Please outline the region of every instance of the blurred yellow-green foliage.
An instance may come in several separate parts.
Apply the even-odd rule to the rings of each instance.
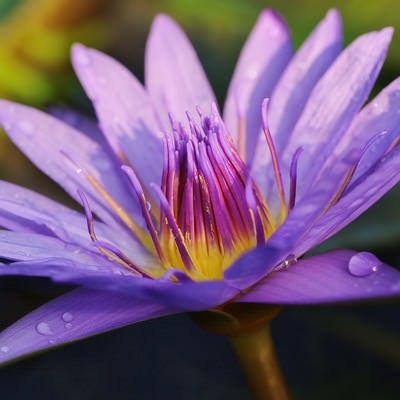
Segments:
[[[258,14],[265,7],[276,8],[287,20],[294,36],[294,41],[297,47],[329,8],[337,7],[343,15],[347,43],[361,33],[388,25],[400,28],[400,20],[397,16],[400,6],[397,0],[366,1],[358,0],[273,0],[267,1],[255,0],[116,0],[0,0],[0,96],[12,98],[38,105],[59,99],[70,99],[74,97],[72,91],[78,88],[69,66],[69,47],[75,40],[97,47],[104,48],[124,61],[141,75],[144,43],[151,21],[155,14],[162,12],[170,14],[181,23],[195,44],[221,99],[239,50]],[[394,76],[399,64],[397,55],[400,50],[400,41],[396,34],[385,68],[384,83]]]
[[[63,91],[67,89],[72,77],[68,67],[69,63],[69,50],[72,43],[77,40],[84,41],[97,46],[101,45],[104,40],[104,34],[105,24],[101,22],[100,13],[103,6],[103,0],[87,0],[79,1],[57,0],[0,0],[0,96],[11,98],[34,104],[42,104],[61,96]]]
[[[261,10],[266,7],[274,8],[280,12],[288,22],[297,48],[307,35],[324,15],[328,9],[333,7],[339,9],[343,17],[346,44],[363,32],[380,29],[385,26],[393,26],[400,31],[400,3],[396,0],[367,1],[359,0],[227,0],[158,0],[149,2],[129,0],[121,0],[114,3],[111,23],[114,23],[112,51],[140,72],[143,48],[148,29],[155,14],[161,12],[168,13],[178,20],[195,44],[207,71],[220,99],[222,99],[240,48]],[[394,77],[399,69],[400,36],[396,34],[384,70],[382,85]]]

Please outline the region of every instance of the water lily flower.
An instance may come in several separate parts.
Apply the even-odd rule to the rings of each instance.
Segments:
[[[343,50],[341,22],[337,11],[331,10],[294,54],[287,25],[276,13],[266,10],[261,14],[243,48],[232,79],[222,114],[196,55],[183,31],[166,15],[157,16],[151,28],[145,55],[145,82],[144,86],[124,67],[105,54],[77,43],[72,50],[72,64],[97,113],[98,125],[77,114],[62,111],[56,116],[4,100],[0,102],[0,123],[14,143],[40,168],[84,208],[82,214],[39,194],[7,182],[0,182],[0,224],[6,229],[0,232],[0,257],[8,262],[0,266],[1,275],[46,276],[58,282],[75,284],[79,287],[32,312],[0,333],[0,363],[143,320],[181,312],[224,309],[234,303],[299,304],[324,303],[400,296],[400,272],[382,262],[371,253],[340,250],[303,258],[308,251],[346,226],[392,188],[399,180],[400,79],[395,80],[372,101],[364,105],[384,61],[392,35],[391,27],[362,35]]]

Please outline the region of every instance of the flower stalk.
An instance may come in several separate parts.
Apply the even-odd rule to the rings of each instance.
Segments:
[[[191,314],[192,319],[202,328],[208,331],[225,336],[229,339],[248,383],[251,392],[255,400],[288,400],[290,397],[277,360],[270,330],[270,322],[281,312],[281,307],[276,305],[241,303],[229,303],[218,309]]]
[[[234,350],[248,384],[254,400],[288,400],[290,397],[282,374],[279,365],[274,348],[269,323],[254,330],[242,332],[229,336],[230,342]]]

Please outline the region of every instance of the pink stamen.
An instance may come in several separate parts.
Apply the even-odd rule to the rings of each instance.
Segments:
[[[222,248],[226,247],[231,248],[233,235],[234,235],[232,223],[227,217],[226,206],[218,180],[218,179],[207,155],[205,142],[201,142],[199,145],[199,153],[197,157],[201,170],[207,184],[210,195],[212,210],[217,228],[221,241]]]
[[[237,143],[236,143],[239,155],[244,159],[246,159],[246,122],[245,113],[242,107],[241,108],[239,89],[235,87],[233,98],[237,119]]]
[[[78,189],[78,194],[82,202],[85,214],[89,235],[93,243],[103,255],[114,261],[118,262],[127,267],[130,271],[135,273],[136,275],[148,278],[153,278],[144,272],[138,267],[126,256],[117,248],[110,243],[106,243],[97,239],[94,228],[94,221],[93,214],[91,210],[90,206],[85,194],[82,190]]]
[[[256,235],[257,246],[265,243],[265,237],[263,225],[257,205],[257,201],[254,195],[251,179],[247,182],[245,190],[246,194],[246,199],[253,218],[254,228]]]
[[[303,151],[303,147],[301,145],[295,152],[292,158],[290,168],[290,185],[289,206],[289,211],[290,211],[294,208],[296,200],[297,182],[297,173],[298,161],[300,156]]]
[[[268,109],[269,99],[264,99],[262,105],[262,120],[263,130],[267,143],[270,153],[276,181],[278,190],[278,194],[280,199],[281,204],[286,210],[286,204],[284,188],[280,166],[278,157],[272,136],[269,127],[267,118],[268,116]]]
[[[82,203],[84,210],[86,219],[88,232],[90,237],[93,242],[97,241],[97,238],[94,229],[94,221],[93,214],[90,207],[87,199],[86,196],[82,190],[78,189],[78,191],[77,192],[82,202]]]
[[[143,189],[133,169],[126,165],[122,165],[121,169],[128,177],[137,196],[142,212],[144,218],[155,248],[160,260],[165,263],[165,258],[163,254],[156,230],[148,209],[147,203]]]
[[[170,207],[166,198],[160,187],[153,183],[151,186],[155,191],[160,201],[161,207],[165,214],[165,218],[167,219],[169,227],[173,235],[179,252],[181,256],[183,262],[188,271],[194,271],[195,267],[188,251],[185,245],[183,236],[176,222]]]

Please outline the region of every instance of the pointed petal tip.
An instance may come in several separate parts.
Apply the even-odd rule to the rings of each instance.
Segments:
[[[258,22],[266,24],[272,24],[278,28],[282,29],[287,30],[287,26],[286,21],[279,13],[278,11],[271,9],[266,9],[262,10],[258,19]]]
[[[178,26],[177,22],[170,16],[168,14],[162,13],[158,13],[154,18],[151,26],[150,33],[152,33],[155,31],[161,31],[161,33],[166,33],[162,31],[165,29],[175,28],[179,27]]]
[[[335,28],[338,30],[342,30],[342,17],[340,13],[337,9],[333,8],[329,10],[328,11],[324,17],[324,21],[330,26]]]
[[[394,33],[395,28],[391,26],[383,28],[379,33],[380,35],[386,38],[387,38],[387,40],[391,41]]]
[[[71,57],[71,61],[72,65],[75,69],[81,66],[85,66],[89,64],[90,62],[90,49],[81,43],[74,43],[71,47],[71,52],[70,50]]]
[[[373,40],[373,39],[382,41],[384,43],[390,44],[391,41],[394,33],[394,28],[390,26],[375,31],[371,31],[362,35],[357,38],[354,42],[360,39],[368,40]]]

